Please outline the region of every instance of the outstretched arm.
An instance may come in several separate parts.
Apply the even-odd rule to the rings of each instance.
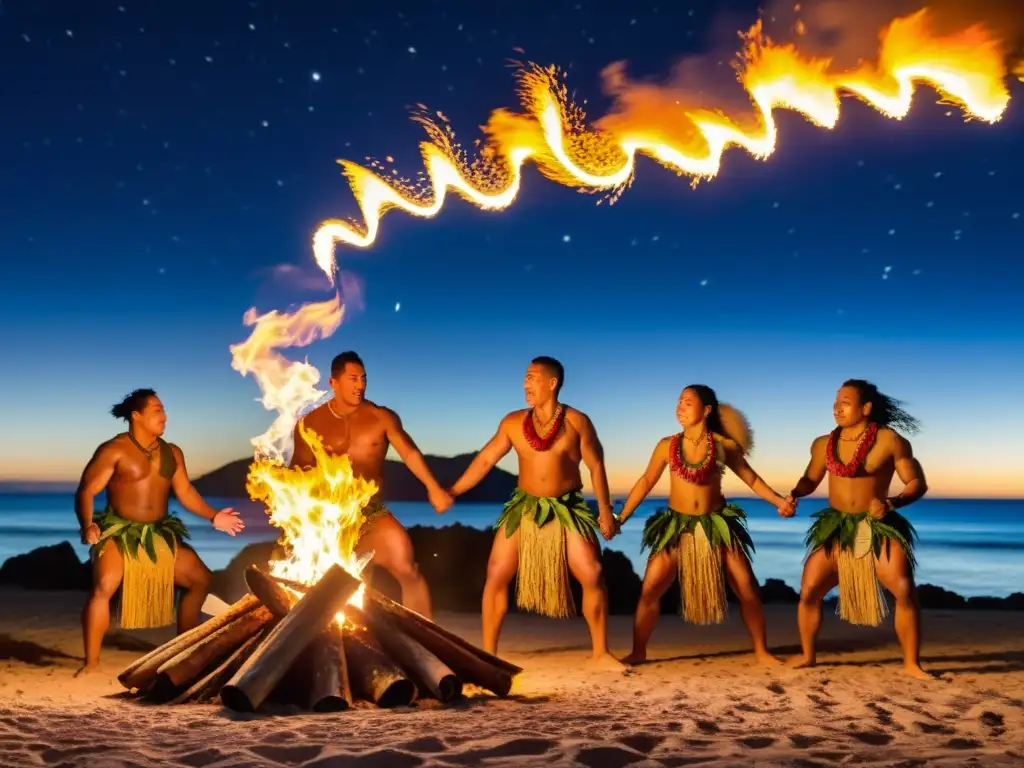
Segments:
[[[496,433],[477,455],[463,474],[450,489],[451,493],[456,496],[460,495],[475,487],[500,460],[509,453],[512,447],[511,440],[506,431],[505,424],[503,419]]]
[[[725,445],[726,463],[739,478],[756,494],[761,498],[779,509],[780,513],[790,516],[792,512],[792,508],[788,501],[767,484],[749,464],[740,448],[729,440]]]
[[[795,499],[810,495],[817,489],[827,474],[826,463],[826,450],[829,436],[819,436],[812,444],[810,451],[810,459],[803,475],[791,491],[789,495]]]
[[[584,414],[580,413],[573,421],[573,426],[578,432],[580,436],[581,457],[591,476],[591,481],[598,504],[599,514],[611,516],[612,507],[606,472],[603,449],[595,429],[590,419]]]
[[[75,496],[75,511],[85,543],[96,543],[92,541],[85,541],[86,530],[93,525],[93,520],[95,497],[105,489],[113,474],[120,454],[118,450],[108,443],[98,448],[84,469]]]
[[[229,508],[219,511],[211,507],[202,497],[192,484],[186,467],[183,453],[179,447],[172,444],[171,448],[176,462],[176,469],[171,481],[172,488],[179,502],[187,511],[209,520],[214,528],[234,535],[245,527],[237,512]]]
[[[927,485],[923,470],[918,460],[913,456],[912,447],[909,441],[899,435],[894,433],[895,442],[893,454],[895,471],[900,480],[904,485],[904,489],[897,495],[888,499],[888,503],[894,509],[904,507],[921,499],[927,493]]]
[[[648,495],[660,479],[663,474],[668,462],[668,455],[667,451],[668,439],[664,437],[656,446],[645,471],[636,482],[630,492],[622,511],[619,516],[619,525],[624,524]]]
[[[443,490],[429,468],[422,453],[413,440],[405,430],[398,414],[386,408],[381,408],[388,440],[395,449],[401,459],[413,474],[425,487],[429,493],[435,493]]]

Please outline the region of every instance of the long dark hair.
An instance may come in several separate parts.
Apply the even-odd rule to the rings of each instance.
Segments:
[[[703,406],[712,408],[705,421],[707,429],[720,435],[726,436],[723,427],[719,410],[719,402],[715,391],[707,385],[699,384],[691,384],[684,388],[695,393]]]
[[[860,379],[848,379],[841,386],[856,389],[861,404],[871,404],[871,409],[867,417],[868,421],[876,424],[880,427],[888,427],[907,434],[917,434],[920,430],[920,422],[902,408],[902,402],[890,397],[879,391],[876,385],[868,381]]]

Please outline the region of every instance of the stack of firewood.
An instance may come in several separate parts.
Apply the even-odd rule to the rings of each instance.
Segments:
[[[119,675],[120,682],[131,691],[154,700],[175,703],[220,701],[233,711],[252,712],[271,702],[322,712],[345,710],[358,699],[383,707],[410,705],[420,697],[449,702],[462,696],[464,682],[505,697],[522,669],[478,648],[366,586],[362,608],[347,604],[363,583],[336,564],[312,587],[279,580],[251,566],[245,574],[250,592],[223,613],[178,636],[134,662]],[[344,611],[343,625],[335,617]]]

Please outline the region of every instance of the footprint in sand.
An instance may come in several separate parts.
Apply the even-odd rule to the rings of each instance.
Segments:
[[[775,744],[777,740],[775,738],[767,737],[748,737],[737,740],[739,743],[751,749],[761,749],[766,748]]]
[[[623,736],[619,738],[619,741],[630,749],[646,754],[650,752],[665,740],[665,737],[642,733]]]
[[[552,739],[532,738],[514,739],[494,747],[470,749],[456,754],[446,754],[443,759],[447,763],[454,763],[462,765],[478,765],[489,759],[497,758],[535,757],[545,754],[558,746],[558,742]]]
[[[918,727],[923,733],[930,734],[934,734],[951,735],[956,733],[955,729],[949,726],[944,725],[940,723],[928,723],[919,721],[915,721],[914,725]]]
[[[622,747],[600,746],[602,747],[586,747],[579,750],[576,757],[576,762],[590,768],[621,768],[628,765],[645,760],[644,755]]]
[[[715,722],[704,720],[698,720],[696,723],[697,728],[704,733],[709,734],[716,734],[720,732],[720,728]]]
[[[292,765],[300,765],[318,757],[323,750],[323,746],[314,744],[289,746],[285,745],[260,745],[249,748],[251,752],[281,764]]]
[[[983,742],[973,739],[961,738],[957,737],[946,742],[945,746],[954,749],[971,750],[980,748],[984,746]]]
[[[1001,736],[1005,733],[1004,722],[1004,715],[989,711],[985,711],[980,715],[979,719],[984,726],[990,729],[990,736],[995,737]]]
[[[872,746],[884,746],[890,743],[893,739],[892,735],[878,731],[864,731],[862,732],[854,732],[850,734],[853,739]]]
[[[399,745],[400,749],[413,753],[426,754],[440,753],[446,751],[447,747],[441,740],[435,737],[424,737],[422,738],[407,742]]]
[[[775,694],[780,695],[785,694],[785,688],[779,683],[774,681],[767,686],[767,690]]]
[[[823,737],[799,734],[791,734],[788,738],[793,746],[800,749],[807,749],[820,743],[826,740]]]

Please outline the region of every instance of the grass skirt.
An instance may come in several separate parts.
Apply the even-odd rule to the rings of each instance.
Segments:
[[[596,518],[579,491],[573,491],[558,497],[535,497],[517,487],[494,526],[495,530],[503,530],[508,539],[519,531],[516,603],[520,609],[556,618],[566,618],[576,615],[576,608],[570,587],[566,540],[567,532],[572,532],[590,540],[595,540]]]
[[[888,614],[888,607],[877,578],[876,564],[884,549],[887,557],[893,543],[902,548],[908,559],[912,575],[916,565],[913,549],[917,535],[911,523],[897,512],[890,512],[881,520],[876,520],[866,513],[847,514],[830,507],[813,514],[815,521],[808,531],[805,541],[809,556],[819,549],[825,550],[829,557],[835,560],[839,577],[839,598],[837,613],[842,619],[856,625],[879,626]]]
[[[727,615],[727,601],[723,557],[726,550],[736,547],[750,560],[754,547],[745,523],[746,518],[743,510],[736,505],[726,504],[717,511],[704,515],[688,515],[669,508],[661,509],[648,519],[643,530],[641,551],[650,548],[652,556],[662,551],[676,551],[681,595],[682,615],[686,621],[696,624],[722,623]]]
[[[101,538],[92,551],[100,558],[108,541],[113,540],[122,556],[124,572],[120,598],[120,626],[124,629],[134,629],[160,627],[175,623],[174,567],[178,548],[188,536],[187,528],[179,518],[170,515],[151,523],[134,522],[121,517],[108,507],[95,522],[101,528]]]

